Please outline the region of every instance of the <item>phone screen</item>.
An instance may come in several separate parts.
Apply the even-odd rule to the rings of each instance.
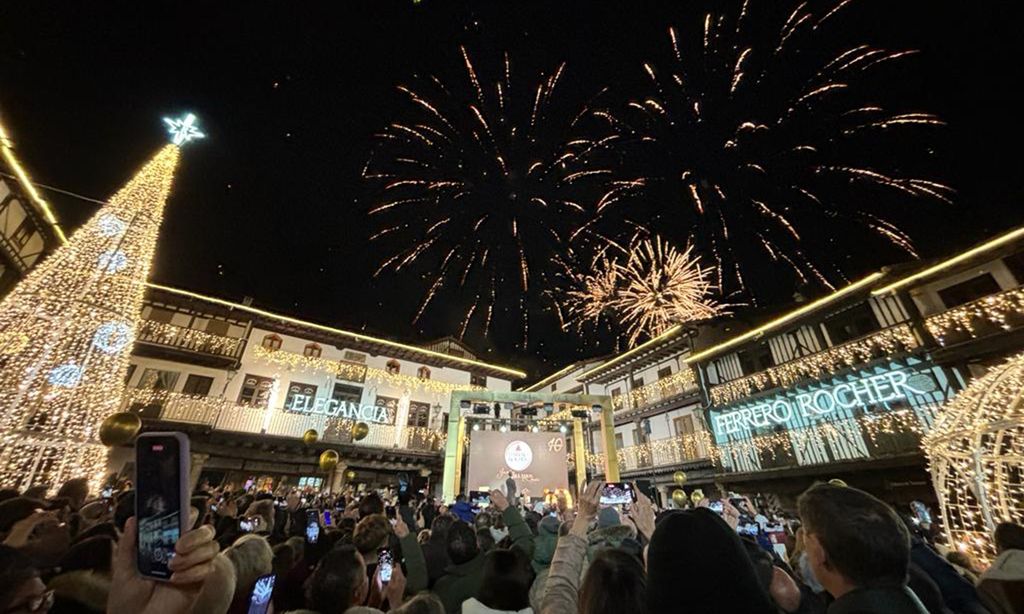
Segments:
[[[108,486],[102,489],[101,494],[102,499],[108,499],[112,498],[113,488]]]
[[[716,513],[720,515],[723,514],[723,505],[721,500],[716,500],[709,503],[709,509]]]
[[[380,571],[381,583],[389,583],[392,576],[393,568],[393,557],[390,548],[382,548],[378,550],[378,564]]]
[[[276,574],[272,573],[259,577],[254,585],[250,598],[248,614],[265,614],[268,612],[272,597],[276,578]]]
[[[317,510],[307,510],[307,515],[306,538],[308,543],[314,544],[318,541],[320,530],[318,515]]]
[[[628,482],[609,482],[602,489],[599,502],[603,505],[621,505],[636,502],[636,495],[633,484]]]
[[[171,573],[168,567],[185,520],[182,516],[183,498],[183,480],[188,478],[188,440],[170,433],[153,433],[139,436],[136,446],[136,515],[138,528],[137,566],[142,575],[158,579],[168,579]]]
[[[469,497],[471,504],[481,507],[488,507],[490,504],[490,499],[489,492],[485,491],[469,491]]]
[[[323,521],[325,526],[331,526],[332,522],[331,516],[331,512],[328,510],[324,510],[323,513]]]
[[[240,519],[238,525],[239,531],[247,533],[255,531],[259,525],[259,517],[244,517]]]

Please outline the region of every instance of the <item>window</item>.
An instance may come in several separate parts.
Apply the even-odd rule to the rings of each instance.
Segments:
[[[184,394],[199,396],[208,396],[213,384],[214,378],[195,374],[189,374],[182,390]]]
[[[300,408],[308,403],[312,404],[312,400],[316,398],[317,386],[315,385],[298,382],[294,381],[289,384],[284,404],[284,408],[292,408],[296,399]],[[304,397],[299,399],[295,397]]]
[[[555,392],[557,389],[557,382],[551,384],[551,392]]]
[[[269,402],[270,393],[274,382],[273,378],[246,374],[243,380],[243,384],[239,394],[238,403],[257,407],[266,408]]]
[[[427,427],[429,424],[431,407],[428,403],[424,403],[410,400],[409,413],[407,424],[411,427]]]
[[[836,345],[862,337],[880,329],[878,321],[870,306],[866,303],[861,303],[853,307],[831,316],[824,321],[823,325],[833,345]]]
[[[332,399],[345,403],[352,403],[360,406],[362,397],[362,388],[342,383],[335,383],[332,393]]]
[[[658,380],[662,380],[667,378],[672,375],[672,371],[670,365],[662,368],[658,369],[657,374]]]
[[[1001,291],[997,282],[991,274],[986,273],[938,291],[938,295],[947,309],[955,307]]]
[[[19,249],[25,246],[32,234],[33,230],[33,224],[26,218],[10,237],[10,241]]]
[[[614,437],[616,449],[619,450],[624,447],[624,442],[622,433],[615,433]]]
[[[694,433],[694,424],[692,415],[687,415],[674,418],[673,421],[674,429],[677,436],[681,436]]]
[[[743,374],[747,375],[764,370],[774,365],[774,361],[771,355],[770,349],[765,345],[760,345],[755,347],[747,349],[737,352],[737,357],[739,361]]]
[[[175,313],[169,310],[157,307],[151,307],[150,311],[146,319],[156,322],[165,323],[170,323]]]
[[[387,424],[394,424],[398,406],[398,399],[390,397],[377,396],[374,406],[387,408],[388,417]]]
[[[400,373],[401,365],[397,360],[391,359],[386,364],[386,372],[392,375],[396,375]]]
[[[366,359],[366,355],[362,353],[350,351],[344,351],[344,359],[348,361],[361,363],[365,363]]]
[[[319,344],[313,343],[309,343],[304,347],[303,354],[304,356],[313,358],[317,358],[321,357],[322,353],[322,348]]]
[[[417,375],[418,379],[423,380],[429,380],[431,377],[431,371],[428,367],[422,366],[417,369]]]
[[[172,391],[180,375],[180,372],[169,371],[157,369],[145,368],[137,386],[139,389],[163,390]]]
[[[265,335],[261,343],[261,346],[267,349],[272,351],[280,349],[282,345],[282,338],[275,334],[269,334]]]
[[[614,399],[615,399],[621,396],[621,391],[619,388],[615,388],[610,391],[610,396]]]
[[[1024,251],[1021,251],[1004,259],[1004,262],[1014,276],[1019,285],[1024,285]]]
[[[471,374],[470,379],[470,384],[477,387],[486,388],[487,384],[487,379],[486,375]]]
[[[631,383],[632,389],[636,389],[640,388],[644,386],[644,377],[631,377]]]
[[[228,322],[224,320],[215,319],[211,319],[207,321],[205,329],[209,333],[221,336],[228,336],[229,328],[230,326]]]

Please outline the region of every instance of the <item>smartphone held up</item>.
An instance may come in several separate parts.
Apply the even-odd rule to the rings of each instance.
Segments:
[[[189,440],[185,434],[177,432],[153,432],[141,434],[136,441],[135,512],[138,533],[137,546],[137,570],[144,576],[159,580],[168,580],[171,575],[168,565],[174,555],[176,542],[189,527],[189,485],[190,467]]]

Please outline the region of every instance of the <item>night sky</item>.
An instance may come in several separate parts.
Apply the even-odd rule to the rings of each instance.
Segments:
[[[539,73],[567,60],[569,77],[561,95],[580,103],[607,85],[627,98],[642,76],[642,61],[664,54],[668,27],[698,21],[709,8],[735,10],[732,3],[693,2],[493,1],[377,1],[305,3],[4,2],[0,10],[0,113],[35,181],[99,199],[109,196],[165,141],[160,116],[195,111],[209,138],[187,148],[162,231],[152,280],[234,300],[251,295],[257,306],[415,344],[457,332],[461,314],[440,312],[413,326],[411,321],[427,282],[389,274],[371,278],[382,257],[367,241],[373,226],[365,215],[371,198],[360,174],[374,143],[372,136],[408,108],[394,87],[423,72],[454,79],[462,66],[457,46],[466,45],[485,66],[507,49],[521,66]],[[921,0],[861,0],[844,20],[843,31],[853,39],[894,48],[922,49],[904,74],[879,88],[892,88],[906,104],[938,114],[950,124],[928,139],[932,157],[915,163],[958,190],[955,206],[907,200],[894,215],[926,256],[938,256],[1024,222],[1018,152],[1007,156],[1008,148],[1022,142],[1018,23],[1007,2],[965,5]],[[534,342],[525,350],[513,344],[514,335],[499,328],[486,338],[472,329],[465,339],[488,361],[519,366],[535,377],[582,356],[606,353],[613,348],[609,333],[581,339],[542,319],[530,332]],[[62,224],[73,229],[98,207],[93,203],[50,192]],[[852,253],[845,272],[852,277],[878,264],[871,256]]]

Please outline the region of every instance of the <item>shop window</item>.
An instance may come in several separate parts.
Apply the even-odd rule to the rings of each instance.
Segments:
[[[393,375],[399,375],[401,367],[400,363],[396,360],[392,359],[386,363],[386,373]]]
[[[865,302],[856,305],[839,313],[832,315],[822,323],[833,345],[838,345],[867,335],[880,329],[880,324],[869,304]]]
[[[672,375],[672,371],[670,366],[667,366],[659,369],[658,368],[657,375],[658,380],[662,380],[667,378]]]
[[[1004,262],[1015,278],[1018,285],[1024,286],[1024,251],[1021,251],[1004,259]]]
[[[304,356],[312,358],[317,358],[321,357],[322,353],[322,348],[319,344],[313,343],[309,343],[304,347],[303,354]]]
[[[284,408],[292,408],[297,400],[300,408],[308,403],[312,404],[312,399],[315,399],[317,391],[317,385],[315,385],[293,381],[289,384],[284,404]],[[303,397],[298,399],[295,397]]]
[[[282,345],[282,338],[275,334],[269,334],[265,335],[261,343],[261,346],[266,349],[273,351],[280,349]]]
[[[477,387],[486,388],[487,384],[487,375],[471,374],[470,379],[470,384]]]
[[[195,374],[189,374],[182,390],[184,394],[199,396],[208,396],[213,384],[214,378]]]
[[[161,390],[172,391],[180,375],[180,372],[169,371],[157,369],[145,368],[141,377],[137,387],[141,389]]]
[[[361,404],[363,390],[361,387],[340,383],[335,383],[332,393],[332,399],[336,400],[343,403],[351,403],[357,405]]]
[[[238,403],[263,408],[267,407],[274,380],[272,378],[246,374],[243,380],[243,384],[238,397]]]
[[[765,345],[760,345],[740,351],[736,353],[743,374],[747,375],[767,369],[774,365],[774,361],[770,349]]]
[[[938,291],[938,295],[947,309],[968,303],[986,296],[1000,292],[1000,287],[991,274],[986,273]]]
[[[422,366],[417,369],[417,375],[418,379],[423,380],[427,380],[431,379],[431,371],[428,367]]]

